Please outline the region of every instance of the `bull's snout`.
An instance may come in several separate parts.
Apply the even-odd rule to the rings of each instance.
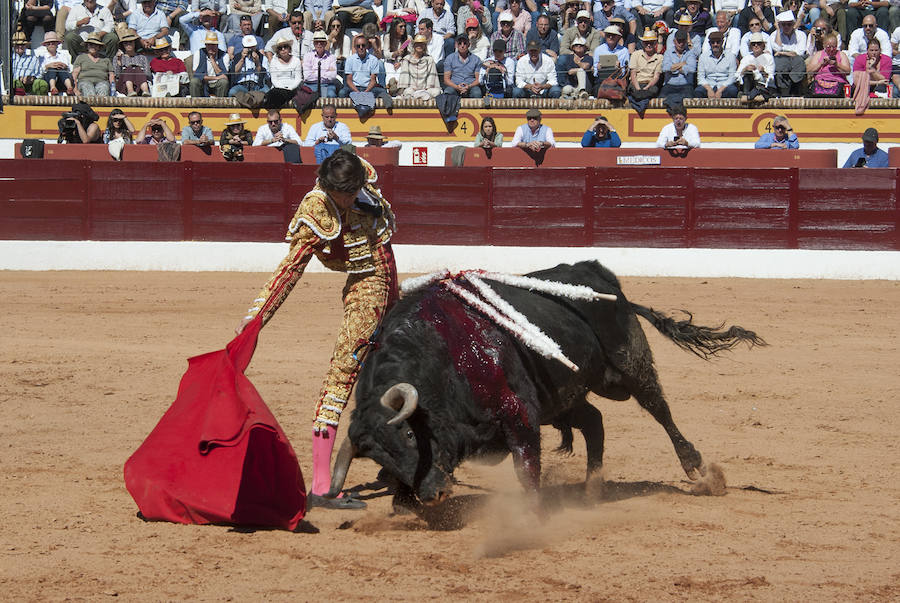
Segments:
[[[439,490],[435,496],[427,500],[421,501],[427,506],[435,506],[444,502],[450,497],[451,492],[448,490]]]

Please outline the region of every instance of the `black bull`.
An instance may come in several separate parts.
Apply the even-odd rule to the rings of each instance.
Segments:
[[[756,334],[736,326],[727,329],[703,327],[686,320],[679,321],[643,306],[627,301],[614,274],[597,262],[580,262],[528,274],[539,279],[586,286],[598,292],[617,295],[617,301],[578,301],[487,281],[497,293],[558,343],[565,355],[581,369],[577,372],[531,349],[437,283],[406,296],[387,314],[373,349],[360,372],[348,437],[336,460],[330,496],[341,490],[353,456],[371,457],[397,484],[400,497],[416,496],[422,502],[437,502],[448,495],[454,469],[465,459],[511,454],[519,477],[526,489],[537,490],[540,484],[540,425],[551,424],[562,431],[562,449],[571,450],[573,428],[580,430],[586,442],[588,478],[602,463],[604,432],[601,413],[585,399],[588,392],[619,401],[634,397],[664,428],[687,475],[694,480],[705,471],[700,454],[676,427],[659,383],[648,343],[636,316],[641,316],[678,345],[704,358],[740,344],[765,345]]]

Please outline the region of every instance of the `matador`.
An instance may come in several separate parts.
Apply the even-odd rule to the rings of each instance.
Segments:
[[[350,152],[338,150],[320,165],[316,186],[302,200],[290,224],[286,237],[290,244],[289,252],[257,296],[238,330],[259,315],[265,326],[299,280],[310,259],[315,255],[328,269],[349,273],[342,293],[343,318],[326,377],[317,402],[313,423],[313,483],[306,505],[333,508],[364,508],[365,503],[347,496],[331,499],[323,497],[330,487],[330,461],[340,417],[346,406],[367,346],[385,313],[398,297],[396,268],[390,244],[395,225],[392,209],[377,187],[377,173],[371,165]]]

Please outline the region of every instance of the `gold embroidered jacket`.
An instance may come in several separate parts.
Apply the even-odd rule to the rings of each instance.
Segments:
[[[378,265],[384,255],[372,253],[379,247],[388,243],[395,229],[394,216],[390,205],[376,186],[377,174],[369,163],[361,159],[367,172],[367,181],[351,208],[342,212],[318,184],[302,200],[289,226],[285,239],[290,242],[290,250],[258,295],[249,309],[246,317],[251,318],[262,312],[264,324],[268,321],[300,279],[309,261],[314,254],[328,269],[355,274],[375,273],[382,267]]]

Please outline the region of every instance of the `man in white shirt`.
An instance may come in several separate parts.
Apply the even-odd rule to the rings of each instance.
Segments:
[[[331,104],[325,104],[321,111],[322,121],[316,123],[311,126],[308,131],[307,136],[303,143],[304,146],[313,146],[319,144],[326,144],[331,143],[338,146],[352,143],[352,137],[348,126],[342,122],[338,121],[336,107]]]
[[[876,19],[874,15],[870,14],[863,17],[862,26],[851,33],[848,45],[847,52],[851,65],[858,54],[867,52],[869,41],[874,38],[878,40],[881,45],[882,52],[886,54],[889,47],[890,49],[890,37],[886,31],[877,27]]]
[[[91,33],[95,33],[103,41],[105,56],[111,60],[116,56],[118,42],[118,37],[113,33],[114,19],[112,14],[107,7],[98,5],[97,0],[85,0],[81,3],[73,5],[68,13],[65,23],[66,34],[64,40],[65,46],[73,60],[79,55],[86,51],[85,42]]]
[[[268,111],[266,125],[261,126],[257,132],[253,142],[253,146],[271,146],[277,148],[281,148],[287,144],[291,144],[302,145],[302,141],[294,128],[288,124],[282,122],[282,118],[278,109],[273,109]]]
[[[699,132],[695,125],[687,123],[687,112],[683,105],[672,105],[667,111],[672,119],[672,123],[668,124],[662,128],[656,143],[657,148],[672,149],[684,149],[699,148],[701,144]]]
[[[441,38],[444,46],[443,56],[447,56],[454,51],[454,40],[456,36],[456,19],[452,12],[445,8],[445,0],[432,0],[431,7],[426,9],[420,13],[417,23],[425,18],[431,19],[434,35]],[[435,58],[436,63],[439,60]]]
[[[434,35],[433,26],[433,21],[428,18],[421,18],[417,24],[417,33],[423,35],[427,40],[427,54],[432,57],[436,64],[442,61],[444,57],[444,38]]]
[[[547,55],[542,52],[540,41],[533,40],[527,44],[527,54],[523,56],[517,61],[515,77],[516,84],[513,90],[513,98],[528,98],[532,97],[545,98],[560,98],[562,88],[558,85],[558,81],[555,62]]]
[[[538,153],[552,147],[555,147],[555,139],[551,128],[541,123],[542,115],[538,109],[533,108],[526,111],[526,123],[521,125],[517,128],[512,141],[512,146],[520,148],[531,154]]]
[[[806,77],[806,68],[805,61],[807,42],[805,33],[795,29],[795,17],[791,11],[787,10],[776,15],[777,29],[770,40],[775,62],[775,84],[778,90],[779,96],[802,96],[801,86]]]
[[[292,40],[292,55],[302,60],[303,56],[314,49],[312,38],[312,32],[305,30],[303,25],[304,17],[303,12],[296,10],[289,15],[289,26],[276,32],[267,43],[265,47],[265,53],[270,63],[274,54],[275,49],[274,47],[275,41],[284,38],[288,38]]]

